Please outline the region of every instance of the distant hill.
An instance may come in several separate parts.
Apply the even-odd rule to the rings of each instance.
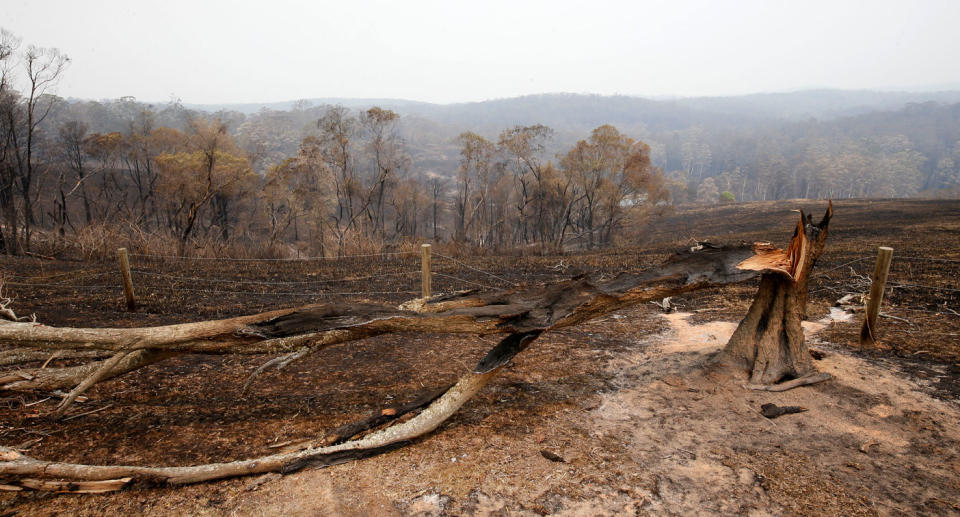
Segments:
[[[731,97],[703,97],[677,99],[677,104],[713,113],[787,120],[802,120],[812,118],[827,120],[843,117],[859,115],[870,112],[895,110],[911,103],[935,102],[945,104],[960,103],[960,91],[910,92],[889,92],[865,90],[808,90],[785,93],[763,93]]]
[[[257,151],[259,172],[296,154],[303,137],[316,131],[316,121],[324,114],[327,105],[337,104],[359,111],[376,105],[401,113],[399,128],[413,173],[454,177],[461,157],[457,136],[471,130],[495,142],[502,131],[517,125],[544,124],[554,130],[542,153],[543,160],[555,160],[600,125],[611,124],[624,134],[649,144],[652,163],[670,174],[674,199],[695,199],[699,183],[713,177],[720,190],[736,190],[737,200],[829,196],[837,197],[943,195],[960,190],[960,90],[913,92],[828,90],[824,89],[725,97],[659,98],[553,93],[466,103],[437,104],[396,99],[321,98],[271,103],[186,105],[171,103],[154,108],[153,124],[183,129],[196,111],[204,111],[222,118],[243,147]],[[51,128],[68,120],[83,120],[93,132],[125,131],[142,104],[123,99],[115,101],[70,101],[45,121]]]
[[[398,112],[406,110],[418,105],[436,106],[432,104],[401,99],[375,98],[313,98],[307,99],[260,103],[186,104],[182,105],[188,109],[213,113],[220,111],[235,111],[246,115],[253,114],[265,109],[276,111],[288,111],[292,109],[299,103],[305,106],[338,105],[355,109],[365,109],[373,106],[388,107]]]
[[[922,190],[952,183],[950,170],[960,153],[960,90],[917,92],[856,91],[823,89],[780,93],[764,93],[740,96],[655,99],[627,96],[607,96],[583,94],[544,94],[466,103],[435,104],[394,99],[310,99],[282,116],[284,109],[293,109],[295,102],[241,105],[248,126],[269,122],[271,129],[263,134],[287,134],[270,163],[294,154],[305,129],[320,116],[324,104],[338,104],[358,110],[377,105],[401,113],[401,131],[408,151],[420,169],[445,176],[453,175],[460,158],[456,137],[463,131],[474,131],[494,141],[503,130],[516,125],[544,124],[554,130],[543,155],[551,160],[602,124],[611,124],[630,137],[642,140],[652,146],[652,162],[666,171],[685,171],[692,183],[739,167],[751,174],[773,167],[779,160],[791,169],[804,161],[813,147],[829,154],[835,167],[854,167],[842,160],[857,156],[879,157],[897,151],[896,138],[907,138],[906,149],[920,152],[917,163],[906,168],[923,174]],[[191,108],[216,111],[237,105],[200,105]],[[756,195],[788,195],[780,192]],[[882,166],[893,170],[892,161]],[[902,159],[916,156],[903,153]]]
[[[403,115],[415,115],[442,124],[465,128],[484,133],[496,132],[517,124],[545,124],[561,132],[570,131],[579,133],[607,122],[632,133],[640,133],[683,129],[693,126],[738,126],[775,121],[829,120],[877,111],[895,110],[911,103],[935,102],[945,104],[960,103],[960,91],[914,92],[889,92],[866,90],[833,90],[823,89],[723,97],[699,97],[668,99],[654,99],[631,96],[609,96],[561,93],[532,95],[467,103],[437,104],[399,99],[322,98],[266,103],[228,104],[185,104],[186,108],[205,112],[230,111],[252,114],[264,109],[279,111],[291,110],[299,101],[303,106],[340,105],[355,109],[364,109],[375,106],[391,109]]]

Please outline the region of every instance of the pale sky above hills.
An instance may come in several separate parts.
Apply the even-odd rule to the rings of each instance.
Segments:
[[[130,95],[147,102],[180,98],[189,103],[263,102],[316,97],[401,98],[434,102],[473,101],[541,92],[564,92],[642,95],[726,95],[811,88],[876,89],[911,89],[922,85],[960,88],[960,48],[956,35],[960,2],[952,0],[874,1],[597,1],[305,1],[80,1],[4,0],[0,3],[0,26],[20,36],[25,44],[58,47],[73,59],[57,91],[60,95],[84,98],[113,98]]]

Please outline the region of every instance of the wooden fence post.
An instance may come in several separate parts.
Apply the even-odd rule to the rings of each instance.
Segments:
[[[893,249],[889,247],[879,247],[877,260],[872,278],[871,289],[864,321],[860,335],[860,348],[876,346],[877,341],[876,337],[877,322],[886,282],[892,258]]]
[[[423,244],[421,247],[421,270],[422,298],[427,298],[431,296],[431,244]]]
[[[120,248],[117,250],[125,295],[126,303],[127,307],[130,312],[136,312],[136,306],[127,250],[126,248]]]

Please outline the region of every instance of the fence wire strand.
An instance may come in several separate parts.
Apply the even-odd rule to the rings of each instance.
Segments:
[[[295,262],[318,261],[337,261],[342,259],[355,258],[362,258],[409,255],[417,255],[419,252],[383,252],[385,253],[369,254],[345,255],[329,257],[325,256],[313,256],[293,258],[253,258],[231,257],[190,257],[171,255],[131,254],[128,256],[133,257],[149,258],[169,260],[196,261],[214,261],[237,262]]]
[[[849,265],[868,259],[870,257],[860,257],[835,267],[826,270],[822,270],[816,273],[815,277],[837,270]]]
[[[2,275],[3,278],[12,279],[24,279],[37,280],[43,282],[47,282],[61,278],[68,277],[72,280],[83,278],[88,278],[112,275],[117,275],[118,273],[115,269],[114,271],[92,272],[82,272],[78,274],[75,272],[67,272],[43,276],[8,275]]]
[[[899,283],[887,283],[888,286],[896,287],[919,288],[921,289],[936,290],[952,292],[960,292],[960,289],[955,288],[935,286],[915,284]]]
[[[447,278],[455,280],[480,287],[492,289],[496,289],[495,287],[464,279],[443,273],[433,272],[433,275]]]
[[[447,256],[439,254],[434,254],[434,256],[444,259],[449,260],[461,266],[466,268],[489,276],[495,278],[508,284],[515,287],[515,286],[519,285],[511,281],[499,276],[489,272],[471,266],[454,258]]]
[[[5,282],[5,285],[28,287],[41,287],[50,288],[73,289],[120,289],[121,285],[72,285],[58,284],[36,283],[10,282]]]
[[[185,288],[166,286],[139,286],[138,289],[156,289],[176,291],[199,292],[213,294],[228,294],[251,295],[261,296],[263,295],[286,296],[307,296],[311,297],[334,296],[357,296],[375,294],[416,294],[420,291],[367,291],[345,292],[326,292],[322,291],[314,292],[289,292],[267,291],[262,292],[252,291],[238,291],[207,289]]]
[[[160,273],[156,273],[140,270],[131,270],[132,273],[146,276],[171,279],[179,281],[190,282],[219,283],[229,284],[277,286],[302,285],[307,285],[329,283],[343,283],[395,276],[401,276],[422,273],[419,271],[411,271],[370,275],[359,277],[304,281],[260,281],[216,279],[197,277],[186,277]]]
[[[960,263],[960,260],[956,259],[928,258],[930,257],[904,256],[894,256],[894,260],[905,260],[924,261],[928,262],[951,263]]]

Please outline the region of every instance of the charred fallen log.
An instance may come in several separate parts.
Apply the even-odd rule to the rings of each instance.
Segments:
[[[467,293],[411,302],[399,308],[372,304],[313,305],[221,320],[144,328],[110,329],[57,328],[34,322],[0,322],[0,343],[51,353],[57,351],[89,351],[130,352],[101,374],[101,381],[181,353],[232,354],[287,353],[306,349],[315,350],[331,345],[394,332],[466,333],[474,334],[513,333],[565,327],[632,305],[660,299],[709,286],[738,282],[754,277],[766,265],[777,265],[775,248],[765,243],[717,247],[705,246],[677,254],[660,267],[640,274],[622,274],[603,283],[580,277],[534,289],[505,291],[478,295]],[[72,368],[28,369],[0,375],[0,389],[13,390],[55,389],[75,386],[104,367],[110,359]]]

